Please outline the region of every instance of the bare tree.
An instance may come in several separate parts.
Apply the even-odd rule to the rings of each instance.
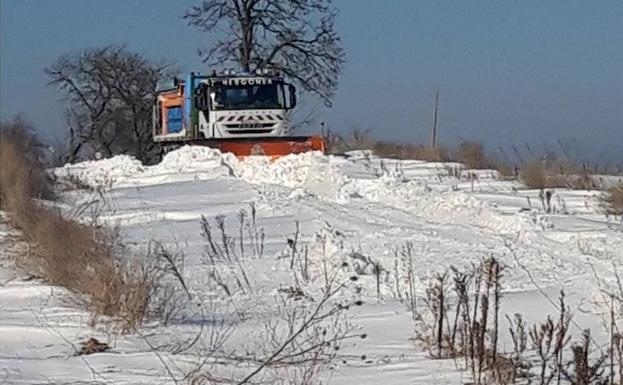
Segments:
[[[55,86],[64,93],[68,108],[66,109],[69,131],[68,147],[65,151],[65,161],[75,161],[98,151],[106,157],[121,153],[128,153],[147,163],[152,162],[157,153],[156,145],[151,141],[151,118],[156,83],[168,67],[155,65],[138,53],[132,53],[122,46],[118,47],[109,46],[102,48],[88,49],[63,55],[44,71],[50,78],[49,84]]]
[[[340,44],[340,39],[334,27],[336,12],[330,0],[204,0],[186,11],[184,17],[189,24],[215,37],[217,41],[207,50],[200,49],[199,53],[209,65],[238,64],[244,72],[252,72],[259,68],[270,68],[279,70],[299,83],[303,89],[319,96],[327,106],[331,106],[331,100],[336,91],[338,80],[344,61],[344,51]]]

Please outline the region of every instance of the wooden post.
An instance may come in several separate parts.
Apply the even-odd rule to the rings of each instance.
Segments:
[[[437,90],[435,96],[434,111],[433,122],[431,138],[431,147],[435,148],[436,147],[438,116],[438,108],[439,94],[439,90]]]

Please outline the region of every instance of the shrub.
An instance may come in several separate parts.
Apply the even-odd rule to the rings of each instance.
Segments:
[[[523,182],[528,188],[535,189],[542,189],[547,187],[551,187],[548,182],[547,173],[545,167],[541,161],[537,160],[529,160],[531,161],[524,162],[521,166],[520,177]]]
[[[461,162],[469,169],[487,169],[492,167],[492,162],[489,161],[484,147],[481,143],[477,142],[464,141],[456,148],[453,155],[455,159]]]
[[[532,159],[522,163],[520,170],[520,178],[526,186],[531,189],[558,188],[567,188],[579,190],[591,190],[598,187],[587,169],[577,166],[573,163],[556,161],[556,159]]]
[[[465,165],[467,169],[491,169],[499,171],[500,174],[505,177],[511,177],[515,176],[514,167],[508,162],[492,156],[488,154],[483,144],[478,142],[468,141],[463,141],[452,153],[452,157]]]
[[[607,213],[615,215],[623,215],[623,182],[621,184],[611,187],[603,194],[602,199]]]
[[[32,132],[31,127],[18,118],[11,122],[0,124],[0,181],[0,208],[4,209],[8,206],[18,208],[31,198],[52,198],[51,182],[44,168],[44,158],[42,154],[43,146]],[[20,158],[19,162],[14,161]]]
[[[0,140],[0,160],[1,164],[0,187],[1,207],[8,212],[11,224],[20,231],[22,239],[27,242],[29,247],[23,254],[14,256],[17,266],[50,284],[62,286],[73,292],[84,295],[95,319],[99,316],[111,316],[121,321],[123,330],[128,331],[140,325],[146,313],[154,286],[155,270],[143,265],[125,263],[119,258],[120,247],[117,234],[114,230],[85,225],[64,218],[59,210],[39,204],[34,198],[50,197],[51,188],[35,137],[27,131],[28,127],[20,122],[2,125]]]
[[[348,151],[355,150],[372,150],[373,142],[366,132],[356,129],[354,129],[348,136],[344,136],[332,133],[328,133],[325,138],[326,142],[326,152],[329,154],[342,154]]]
[[[424,160],[434,162],[446,162],[452,160],[448,151],[445,147],[430,147],[422,145],[414,145],[411,144],[407,145],[398,145],[399,149],[397,159],[411,159]]]
[[[494,157],[490,159],[491,164],[490,168],[493,169],[498,170],[503,177],[516,177],[516,167],[508,162]]]
[[[450,156],[448,150],[443,147],[430,147],[418,144],[405,144],[389,141],[382,141],[371,138],[365,131],[358,130],[354,130],[347,136],[332,134],[327,135],[327,153],[332,154],[342,154],[345,152],[353,150],[371,150],[376,156],[388,158],[403,159],[413,159],[431,161],[450,161]]]

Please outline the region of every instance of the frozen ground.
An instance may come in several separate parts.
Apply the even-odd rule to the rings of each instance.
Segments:
[[[599,295],[599,284],[614,284],[613,265],[623,265],[623,225],[621,218],[605,217],[599,208],[599,192],[555,190],[548,214],[537,190],[523,190],[517,182],[500,180],[496,172],[461,170],[458,164],[377,159],[355,151],[345,158],[312,153],[289,156],[273,162],[263,158],[241,160],[208,148],[186,147],[167,155],[161,165],[146,167],[126,156],[68,166],[54,171],[62,179],[73,179],[97,189],[97,193],[80,190],[66,191],[62,200],[68,213],[86,207],[81,216],[87,219],[90,211],[97,207],[99,219],[121,227],[127,243],[139,250],[154,239],[185,253],[185,270],[192,293],[208,295],[199,222],[203,215],[210,220],[224,214],[226,226],[235,236],[240,209],[250,214],[250,203],[257,208],[257,226],[266,233],[264,256],[246,261],[254,291],[243,298],[249,317],[238,325],[234,345],[257,327],[259,306],[277,295],[277,289],[292,285],[286,242],[294,236],[297,221],[300,225],[299,245],[308,245],[311,277],[320,277],[323,260],[336,267],[348,262],[346,275],[357,274],[365,303],[352,319],[370,337],[345,350],[347,357],[366,355],[366,360],[348,360],[325,373],[336,384],[461,384],[467,373],[456,370],[454,361],[433,361],[413,346],[410,318],[397,293],[405,287],[405,273],[396,262],[401,248],[410,243],[416,254],[416,292],[423,296],[429,277],[452,266],[465,266],[491,254],[508,266],[505,272],[503,314],[523,313],[529,321],[538,321],[557,311],[546,297],[555,298],[560,288],[566,289],[575,310],[574,329],[594,327],[598,340],[602,333],[592,300]],[[161,362],[162,358],[181,373],[194,365],[192,353],[154,355],[140,335],[117,336],[104,326],[88,327],[88,315],[62,290],[12,276],[7,266],[0,267],[0,383],[172,383]],[[148,341],[169,342],[177,335],[191,334],[199,327],[196,322],[180,322],[168,328],[149,323],[141,333],[149,336]],[[112,352],[76,358],[72,344],[92,335],[113,345]],[[372,268],[375,263],[383,267],[380,301]],[[312,292],[320,283],[312,278],[308,288]]]

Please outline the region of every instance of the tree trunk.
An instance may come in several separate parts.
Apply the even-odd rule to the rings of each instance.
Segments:
[[[246,14],[245,19],[241,22],[242,30],[242,39],[240,43],[241,54],[240,57],[240,63],[242,71],[246,72],[250,72],[251,59],[251,55],[253,43],[253,26],[250,20],[250,15]]]

